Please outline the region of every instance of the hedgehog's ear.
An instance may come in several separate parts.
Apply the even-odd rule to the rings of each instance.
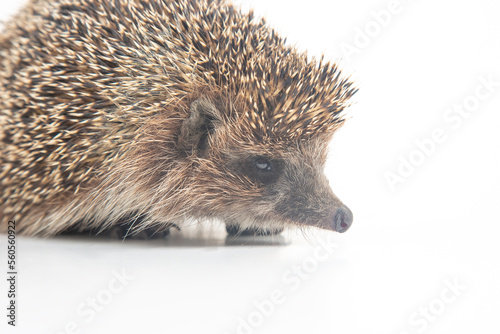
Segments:
[[[209,138],[210,135],[214,133],[217,126],[220,120],[220,113],[213,103],[203,98],[199,98],[191,103],[190,110],[190,115],[184,120],[182,124],[178,143],[180,148],[192,154],[202,154],[206,149]]]

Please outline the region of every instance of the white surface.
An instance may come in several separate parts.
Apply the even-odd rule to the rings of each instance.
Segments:
[[[443,118],[448,109],[469,99],[481,85],[481,77],[500,81],[500,4],[492,0],[466,1],[401,1],[399,12],[352,57],[347,57],[339,46],[354,43],[358,29],[375,26],[373,13],[388,8],[390,1],[307,1],[307,5],[298,1],[244,1],[245,6],[251,5],[292,42],[316,55],[324,52],[328,58],[343,58],[343,67],[357,78],[361,89],[350,112],[352,118],[335,138],[327,170],[335,193],[354,211],[355,221],[351,229],[343,235],[312,230],[306,236],[289,232],[274,245],[226,246],[223,231],[176,234],[167,242],[110,242],[63,238],[39,239],[19,238],[18,328],[7,328],[5,315],[0,316],[2,333],[298,333],[387,334],[418,333],[500,333],[500,248],[498,240],[500,221],[500,146],[499,85],[458,127]],[[397,171],[400,155],[406,159],[418,148],[414,141],[427,139],[439,127],[446,137],[414,172],[392,191],[383,175]],[[109,303],[90,320],[88,301],[97,296]],[[133,277],[121,291],[111,294],[105,289],[120,289],[113,272],[123,272]],[[7,288],[3,278],[0,285],[0,302],[5,305]],[[1,1],[0,13],[4,16],[13,3]],[[321,244],[336,244],[330,255]],[[0,236],[0,248],[5,255],[5,237]],[[463,287],[453,293],[450,283]],[[428,308],[431,313],[427,319],[421,315]],[[73,322],[81,331],[70,331]],[[243,328],[242,321],[256,325]]]

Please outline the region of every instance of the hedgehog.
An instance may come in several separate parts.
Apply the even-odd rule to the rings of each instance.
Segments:
[[[104,233],[114,228],[125,229],[127,236],[152,231],[159,234],[192,222],[222,221],[230,234],[276,234],[287,228],[311,226],[344,233],[352,224],[353,214],[333,193],[324,172],[329,142],[345,121],[344,111],[357,89],[350,78],[342,73],[337,63],[310,56],[287,43],[266,21],[224,0],[31,0],[0,32],[0,179],[2,230],[6,230],[7,220],[15,220],[18,233],[32,236],[50,236],[70,231]]]

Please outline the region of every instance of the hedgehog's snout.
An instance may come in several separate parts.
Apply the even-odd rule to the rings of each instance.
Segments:
[[[353,215],[351,211],[347,206],[343,205],[339,208],[338,208],[334,215],[332,225],[332,229],[340,233],[342,233],[348,230],[352,224],[353,220]]]

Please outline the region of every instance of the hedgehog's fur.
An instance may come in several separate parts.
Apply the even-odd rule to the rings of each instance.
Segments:
[[[188,220],[219,218],[245,228],[278,229],[288,225],[312,225],[329,228],[333,212],[343,205],[332,193],[322,172],[330,138],[343,122],[341,113],[356,90],[347,78],[342,77],[336,65],[311,59],[285,43],[263,20],[241,12],[222,0],[34,0],[7,24],[0,37],[0,178],[2,229],[10,218],[17,221],[19,231],[27,234],[52,235],[71,228],[103,230],[129,217],[134,230],[168,227]],[[280,173],[272,181],[256,178],[250,169],[256,156],[275,160]],[[140,224],[133,223],[140,216]]]

